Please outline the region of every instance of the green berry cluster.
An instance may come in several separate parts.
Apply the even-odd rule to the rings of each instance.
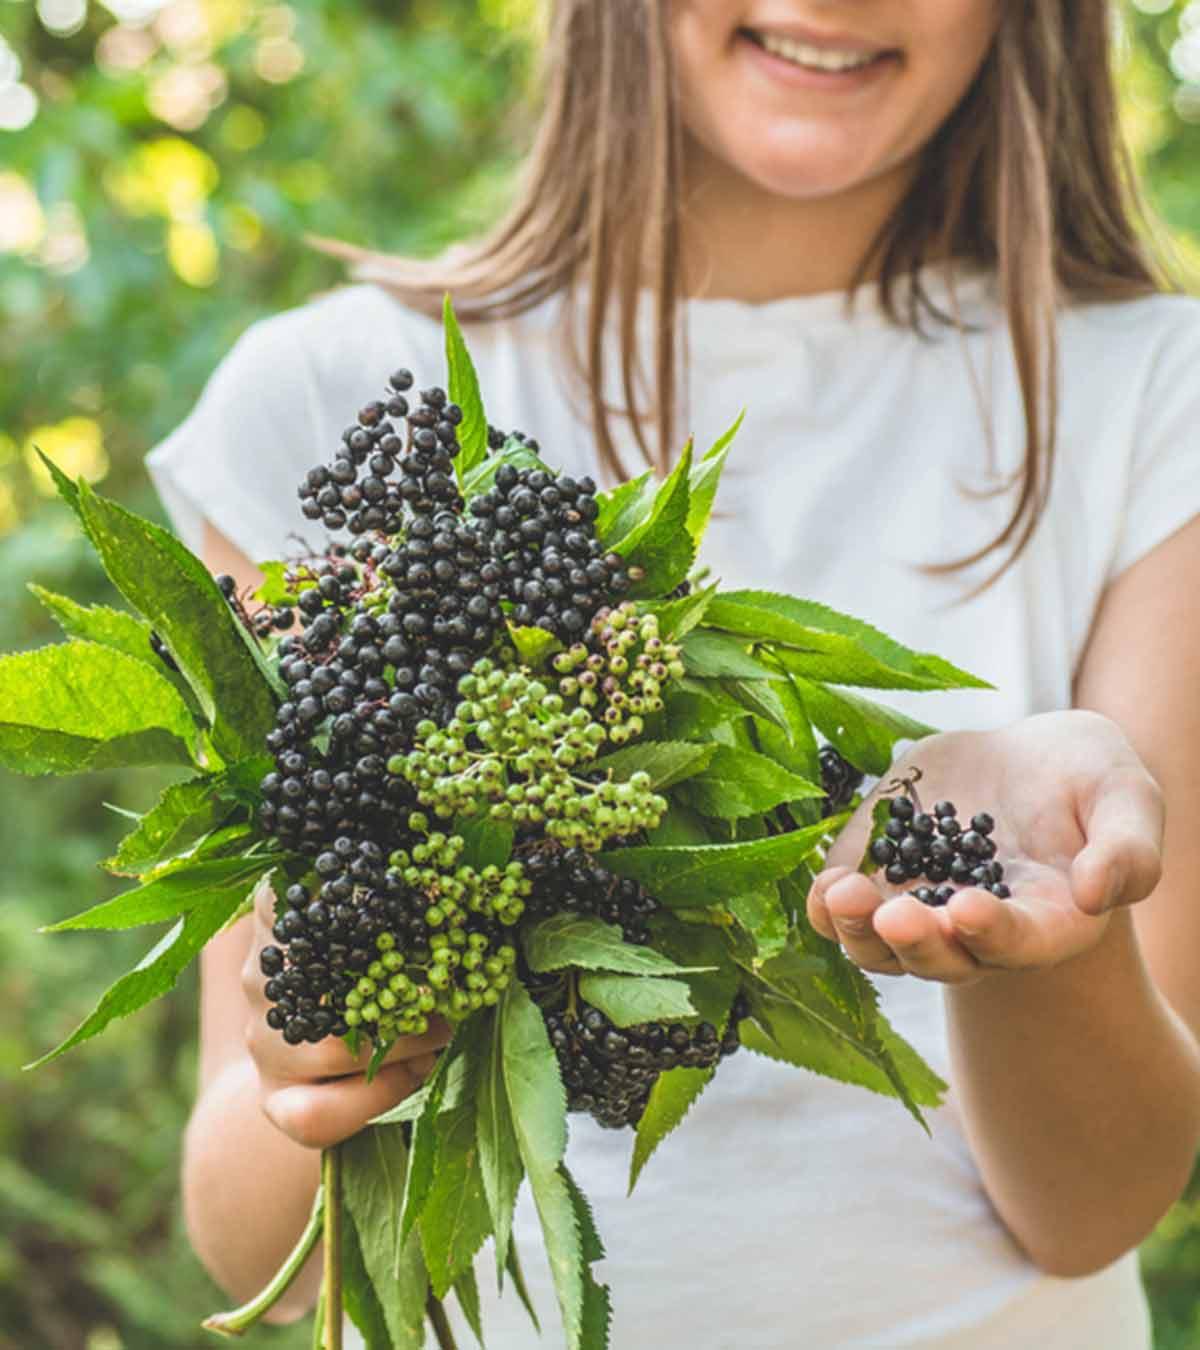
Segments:
[[[455,926],[429,935],[427,947],[401,952],[394,935],[385,931],[376,938],[377,955],[344,998],[343,1018],[348,1028],[365,1028],[377,1044],[387,1044],[402,1035],[419,1035],[428,1030],[428,1015],[436,1013],[451,1021],[459,1021],[480,1007],[493,1006],[512,979],[516,961],[516,948],[508,943],[495,946],[489,933]]]
[[[627,601],[614,609],[601,609],[591,623],[587,637],[553,658],[552,665],[559,678],[558,694],[602,721],[611,742],[619,745],[643,733],[645,716],[663,709],[662,689],[668,680],[681,678],[685,674],[679,647],[661,638],[657,618],[651,614],[639,614],[635,604]]]
[[[567,700],[526,668],[506,668],[484,658],[458,683],[461,700],[451,721],[441,730],[431,721],[420,723],[412,752],[389,760],[388,772],[404,777],[416,790],[420,803],[442,819],[486,813],[492,820],[537,828],[566,846],[599,849],[608,839],[655,827],[667,807],[666,800],[653,792],[650,777],[641,772],[622,782],[581,778],[606,742],[613,738],[613,728],[602,725],[587,707],[568,708]]]
[[[506,926],[514,926],[524,911],[524,898],[532,888],[519,861],[510,861],[502,868],[493,864],[479,870],[459,862],[465,843],[460,836],[435,832],[426,835],[425,841],[393,852],[389,860],[409,888],[422,894],[429,902],[422,918],[430,930],[461,925],[468,914],[482,915]],[[427,831],[428,819],[421,813],[412,813],[409,818],[410,828],[416,831]]]

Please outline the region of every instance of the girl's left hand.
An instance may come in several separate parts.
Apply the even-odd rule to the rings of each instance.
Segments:
[[[971,983],[996,970],[1049,968],[1092,948],[1106,931],[1111,909],[1147,898],[1160,880],[1164,810],[1161,791],[1117,725],[1099,714],[1076,710],[1035,715],[995,731],[942,733],[917,742],[895,764],[840,834],[808,898],[808,915],[816,930],[841,944],[859,967],[878,974],[910,974],[951,984]],[[888,884],[880,871],[869,877],[855,871],[870,834],[872,810],[882,787],[916,767],[923,772],[917,790],[927,811],[938,800],[953,800],[963,821],[983,810],[995,817],[996,858],[1013,893],[1007,900],[975,887],[961,888],[944,908],[927,907],[904,887]]]

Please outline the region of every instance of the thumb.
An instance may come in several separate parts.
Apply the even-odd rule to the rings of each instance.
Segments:
[[[1157,886],[1162,876],[1162,850],[1165,813],[1162,792],[1149,773],[1139,766],[1113,770],[1099,781],[1088,808],[1081,813],[1086,843],[1071,863],[1070,878],[1077,907],[1093,916],[1120,905],[1133,904],[1147,897]]]

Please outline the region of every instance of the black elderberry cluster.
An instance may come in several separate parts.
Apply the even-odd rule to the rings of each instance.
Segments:
[[[456,430],[462,419],[461,409],[449,401],[443,388],[434,387],[420,392],[418,406],[412,409],[406,396],[413,386],[412,372],[401,368],[390,377],[388,398],[370,403],[359,411],[357,423],[342,434],[343,447],[331,465],[312,468],[298,489],[303,513],[308,519],[321,521],[328,530],[346,529],[356,535],[376,531],[391,535],[401,527],[405,502],[422,515],[459,500],[451,462],[460,450]],[[407,436],[400,435],[389,416],[407,421]]]
[[[739,1048],[738,1024],[749,1012],[740,994],[733,1006],[724,1037],[707,1021],[692,1027],[683,1024],[647,1023],[623,1029],[616,1027],[601,1010],[584,1003],[575,1011],[543,1011],[548,1033],[558,1059],[569,1111],[588,1112],[605,1128],[636,1127],[660,1073],[675,1067],[710,1068]]]
[[[547,917],[560,911],[592,916],[619,927],[626,942],[642,946],[651,940],[646,920],[659,909],[659,902],[635,881],[615,875],[597,863],[592,855],[578,847],[562,848],[549,839],[520,850],[519,855],[532,888],[526,900],[526,913],[534,918]]]
[[[470,506],[479,534],[486,540],[491,556],[502,567],[504,596],[515,604],[511,619],[519,626],[538,626],[569,643],[582,635],[594,613],[614,596],[628,591],[630,579],[619,554],[606,554],[596,535],[596,484],[588,477],[577,480],[540,469],[518,469],[506,464],[498,468],[492,490],[473,499]]]
[[[337,628],[323,649],[310,650],[303,638],[285,637],[280,644],[280,673],[289,695],[277,708],[275,726],[265,739],[276,766],[260,783],[262,827],[293,849],[313,857],[331,843],[386,837],[396,814],[413,801],[405,783],[386,774],[387,757],[407,747],[408,737],[401,698],[383,678],[384,664],[378,643],[379,626],[368,614],[356,614],[347,633],[336,640]],[[323,748],[316,743],[317,730],[327,722],[328,742]]]
[[[980,887],[1003,899],[1012,894],[1003,880],[1004,866],[994,859],[997,851],[993,838],[994,820],[987,812],[973,815],[968,829],[964,830],[953,802],[938,801],[931,814],[924,812],[906,795],[893,798],[884,836],[874,841],[869,849],[872,860],[885,869],[885,878],[894,885],[903,885],[922,876],[931,884],[912,891],[923,904],[944,906],[954,894],[956,884]]]
[[[821,816],[827,816],[843,809],[848,805],[864,780],[865,773],[848,762],[833,745],[826,745],[819,750],[819,758],[822,786],[826,795],[821,806]]]

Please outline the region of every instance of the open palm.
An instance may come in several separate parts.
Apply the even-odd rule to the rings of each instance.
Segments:
[[[1095,946],[1106,928],[1112,907],[1135,903],[1150,894],[1160,878],[1163,812],[1161,792],[1116,724],[1095,713],[1071,711],[1037,715],[994,731],[945,733],[922,740],[900,758],[840,835],[810,892],[808,914],[818,931],[841,943],[860,967],[880,974],[912,974],[949,983],[970,982],[995,969],[1031,969],[1055,965]],[[974,886],[961,889],[944,908],[926,907],[903,886],[888,884],[881,871],[869,877],[855,871],[868,839],[873,805],[892,778],[916,768],[922,772],[918,789],[928,806],[936,799],[954,801],[962,818],[986,809],[997,821],[993,835],[1012,897],[1004,900]]]

